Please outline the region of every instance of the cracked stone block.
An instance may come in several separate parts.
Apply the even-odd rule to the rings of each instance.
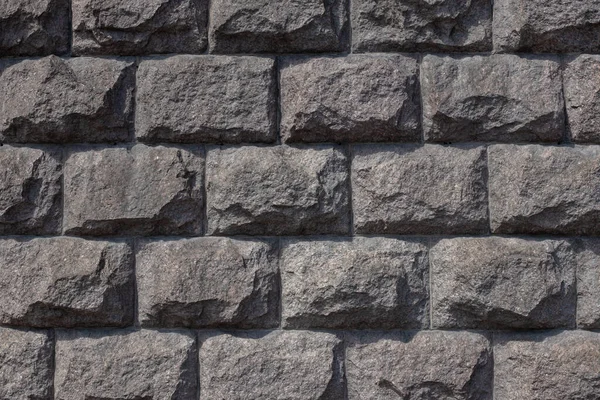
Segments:
[[[493,141],[500,142],[558,142],[563,138],[565,123],[562,81],[559,62],[555,58],[546,59],[508,55],[460,57],[426,55],[423,60],[421,70],[421,80],[423,96],[423,113],[425,138],[429,142]]]
[[[277,135],[277,97],[275,61],[271,58],[244,56],[199,56],[180,55],[172,57],[146,60],[141,62],[137,72],[136,115],[136,137],[142,142],[173,142],[190,143],[203,142],[226,143],[275,142]]]
[[[418,66],[416,58],[399,55],[349,55],[344,57],[325,57],[313,58],[297,57],[286,60],[280,73],[281,98],[282,110],[281,124],[282,136],[286,142],[403,141],[419,142],[421,136]]]
[[[2,298],[0,305],[0,323],[7,325],[38,327],[79,327],[124,326],[133,323],[134,287],[133,252],[128,244],[85,240],[77,238],[58,237],[56,238],[12,239],[0,240],[0,291]]]
[[[391,238],[376,238],[356,237],[345,239],[307,241],[294,239],[285,241],[282,249],[281,260],[283,325],[287,328],[335,328],[360,329],[427,328],[429,324],[429,289],[427,250],[424,245]]]
[[[291,0],[284,2],[265,0],[215,0],[211,2],[210,13],[209,40],[211,53],[291,53],[314,52],[335,52],[347,50],[349,45],[349,6],[347,0]]]
[[[560,234],[573,235],[600,235],[600,146],[583,146],[493,145],[488,148],[489,168],[490,215],[492,232],[497,233]]]
[[[80,57],[64,59],[54,56],[50,56],[39,59],[17,60],[0,60],[0,93],[4,93],[0,101],[0,142],[35,142],[54,143],[77,142],[109,142],[130,140],[129,128],[131,123],[132,97],[134,82],[134,63],[128,60]]]
[[[234,147],[215,147],[207,152],[207,201],[208,233],[214,235],[246,234],[252,235],[348,234],[350,226],[350,216],[348,186],[348,161],[340,146],[321,145],[308,147],[275,146],[267,147],[248,146]]]
[[[431,234],[484,233],[488,231],[486,172],[486,155],[485,148],[480,146],[394,145],[353,145],[352,177],[354,224],[356,233],[367,234]]]
[[[493,25],[494,39],[494,51],[501,52],[568,53],[596,53],[600,51],[600,2],[585,0],[495,0]]]
[[[70,154],[65,164],[65,213],[64,228],[66,234],[100,236],[109,235],[200,235],[202,224],[204,155],[202,148],[190,147],[184,149],[173,147],[136,145],[130,148],[118,147],[89,148],[81,147]]]
[[[0,151],[0,234],[4,235],[15,234],[36,234],[43,235],[59,233],[61,228],[62,208],[62,172],[61,155],[57,148],[31,148],[7,146],[1,146]]]
[[[331,333],[304,331],[286,331],[278,330],[269,332],[257,332],[239,333],[235,335],[226,333],[209,335],[202,343],[200,350],[200,379],[201,395],[203,400],[268,400],[275,399],[298,400],[338,400],[344,398],[344,378],[342,358],[343,348],[341,340]]]
[[[147,0],[131,2],[123,2],[119,0],[73,0],[73,53],[79,55],[83,54],[92,55],[138,55],[168,53],[203,53],[207,46],[207,34],[208,0]]]
[[[29,331],[0,327],[0,399],[20,399],[53,400],[53,351],[54,345],[49,331]]]
[[[517,238],[485,237],[481,238],[465,238],[443,239],[430,250],[432,309],[432,324],[435,328],[488,329],[539,329],[575,326],[576,300],[575,273],[575,259],[573,250],[567,242],[560,240],[528,240]]]
[[[277,249],[271,241],[254,241],[207,237],[193,239],[150,241],[142,241],[137,245],[136,266],[140,321],[143,326],[166,327],[196,327],[274,328],[279,326],[279,276],[277,264]]]
[[[516,400],[520,399],[537,400],[592,399],[597,399],[600,387],[600,370],[597,365],[600,358],[600,334],[583,331],[553,331],[544,333],[506,333],[496,335],[494,339],[494,368],[495,372],[494,385],[494,400]]]
[[[64,54],[69,50],[70,0],[7,0],[0,2],[0,25],[2,29],[0,33],[0,56],[42,56],[52,54]]]
[[[488,339],[481,334],[469,332],[435,331],[421,331],[398,333],[370,333],[354,334],[350,338],[346,352],[346,362],[349,400],[395,400],[399,399],[458,400],[492,400],[493,365],[492,354]]]
[[[586,239],[576,241],[575,245],[577,249],[577,290],[578,294],[577,305],[577,327],[585,329],[600,329],[600,239]]]
[[[570,58],[564,72],[564,87],[566,106],[571,137],[573,142],[587,143],[589,142],[600,143],[600,131],[598,127],[600,124],[600,56],[588,55],[582,55]]]
[[[193,332],[180,331],[122,330],[87,331],[76,331],[59,330],[57,334],[56,353],[55,400],[122,399],[164,399],[195,400],[197,395],[197,376],[198,372],[196,339]]]
[[[480,52],[492,50],[492,0],[472,0],[468,1],[458,0],[426,1],[402,0],[352,0],[353,50],[361,52],[388,51],[420,52],[427,51]]]

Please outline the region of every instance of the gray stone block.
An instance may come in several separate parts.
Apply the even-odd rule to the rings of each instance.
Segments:
[[[600,329],[600,240],[598,239],[575,240],[577,251],[577,290],[578,294],[577,307],[577,324],[578,328],[589,329]]]
[[[582,55],[569,58],[564,73],[564,92],[570,133],[572,141],[578,143],[600,143],[600,131],[598,127],[600,123],[600,56],[588,55]]]

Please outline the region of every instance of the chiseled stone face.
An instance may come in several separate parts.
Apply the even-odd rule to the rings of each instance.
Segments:
[[[583,239],[576,241],[577,255],[577,290],[578,294],[577,303],[577,326],[581,329],[600,329],[600,239]]]
[[[571,138],[573,142],[579,142],[584,143],[589,142],[600,143],[600,131],[598,127],[600,124],[600,56],[596,55],[581,55],[569,59],[564,72],[564,87],[566,106]],[[598,31],[600,36],[600,28]]]
[[[282,135],[286,142],[405,141],[419,142],[420,138],[420,107],[418,73],[418,66],[415,58],[398,55],[350,55],[342,57],[292,58],[286,61],[280,73],[282,114]]]

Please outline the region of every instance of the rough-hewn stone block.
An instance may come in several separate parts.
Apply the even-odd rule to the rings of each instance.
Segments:
[[[577,327],[585,329],[600,329],[600,240],[596,239],[590,239],[586,240],[579,240],[575,242],[577,250],[577,290],[578,294],[577,307]]]
[[[197,398],[197,348],[194,334],[190,332],[166,331],[149,331],[114,330],[110,331],[58,331],[56,349],[55,400],[111,399],[166,399],[193,400]]]
[[[371,238],[358,237],[350,239],[307,241],[293,240],[284,242],[281,257],[283,325],[289,328],[345,328],[349,329],[408,328],[420,328],[429,326],[428,304],[428,272],[427,251],[425,245],[389,238]]]
[[[492,356],[488,339],[479,334],[467,332],[422,331],[415,333],[392,333],[388,334],[366,333],[352,337],[348,345],[346,356],[346,364],[348,384],[348,400],[395,400],[399,399],[458,400],[492,400]]]
[[[600,91],[600,56],[586,55],[582,55],[574,58],[570,58],[564,72],[564,88],[567,113],[571,138],[573,142],[600,142]],[[600,37],[600,28],[598,34]]]
[[[489,172],[490,214],[492,231],[496,233],[535,233],[593,235],[600,233],[600,146],[580,146],[568,147],[527,145],[523,146],[511,145],[494,145],[489,147]]]
[[[561,74],[557,60],[519,57],[515,55],[503,55],[460,57],[426,55],[422,64],[423,120],[426,141],[439,142],[478,141],[525,142],[523,141],[558,142],[563,138],[565,129],[564,104],[562,90]]]
[[[575,326],[576,295],[575,282],[575,257],[571,247],[566,241],[552,240],[537,241],[514,238],[487,237],[483,238],[465,238],[443,239],[430,250],[431,279],[432,325],[437,328],[512,329],[536,329]]]
[[[420,138],[420,107],[418,73],[418,66],[415,58],[398,55],[350,55],[345,57],[301,58],[290,58],[283,66],[280,74],[282,113],[281,124],[282,136],[286,142],[403,141],[419,142]]]
[[[208,233],[217,235],[238,234],[261,235],[332,234],[345,234],[349,232],[348,160],[340,148],[335,146],[322,145],[309,147],[291,147],[287,146],[265,147],[248,146],[210,149],[207,156],[207,199]]]
[[[275,63],[273,59],[257,57],[203,56],[188,56],[182,55],[161,59],[154,59],[141,62],[137,75],[136,114],[136,137],[142,141],[195,143],[200,142],[232,143],[251,142],[275,142],[277,132]]]
[[[341,342],[334,334],[304,331],[274,331],[270,333],[256,332],[236,335],[226,334],[216,334],[203,340],[200,351],[200,377],[201,395],[203,400],[265,400],[276,399],[299,400],[335,400],[344,398],[342,357],[343,350]]]
[[[359,51],[490,51],[492,46],[492,5],[490,0],[473,0],[469,1],[457,0],[431,1],[426,2],[409,0],[352,0],[353,49]]]
[[[202,191],[204,163],[203,150],[191,147],[183,149],[173,147],[136,145],[131,148],[120,147],[82,148],[70,154],[65,164],[65,213],[64,228],[66,233],[92,235],[160,235],[181,234],[196,235],[201,233],[203,196]]]
[[[130,137],[129,130],[131,121],[132,99],[134,80],[134,64],[129,61],[87,57],[63,59],[53,56],[40,59],[16,61],[10,60],[0,61],[0,93],[4,94],[0,100],[0,142],[50,142],[54,143],[75,142],[101,142],[128,141]]]
[[[137,245],[136,266],[140,323],[145,326],[168,327],[212,327],[271,328],[279,325],[279,283],[277,263],[277,250],[271,242],[261,241],[235,240],[228,238],[198,238],[185,240],[143,241]]]
[[[335,52],[347,49],[349,43],[348,0],[291,0],[284,3],[267,0],[213,0],[210,9],[210,53],[261,53]]]
[[[450,147],[434,145],[415,146],[373,145],[353,146],[352,177],[354,224],[357,233],[435,234],[440,233],[481,233],[488,231],[486,173],[486,159],[485,148],[472,146]]]
[[[102,54],[137,55],[167,53],[202,53],[207,45],[208,0],[145,0],[136,2],[115,0],[73,0],[73,53],[78,54]]]

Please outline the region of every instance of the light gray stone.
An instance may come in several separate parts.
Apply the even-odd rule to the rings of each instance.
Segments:
[[[597,128],[600,124],[600,56],[588,55],[581,55],[576,57],[570,58],[564,72],[564,92],[570,132],[572,141],[582,143],[589,142],[600,143],[600,129]]]
[[[585,329],[600,329],[600,239],[576,240],[577,254],[577,290],[578,294],[577,307],[577,327]]]

